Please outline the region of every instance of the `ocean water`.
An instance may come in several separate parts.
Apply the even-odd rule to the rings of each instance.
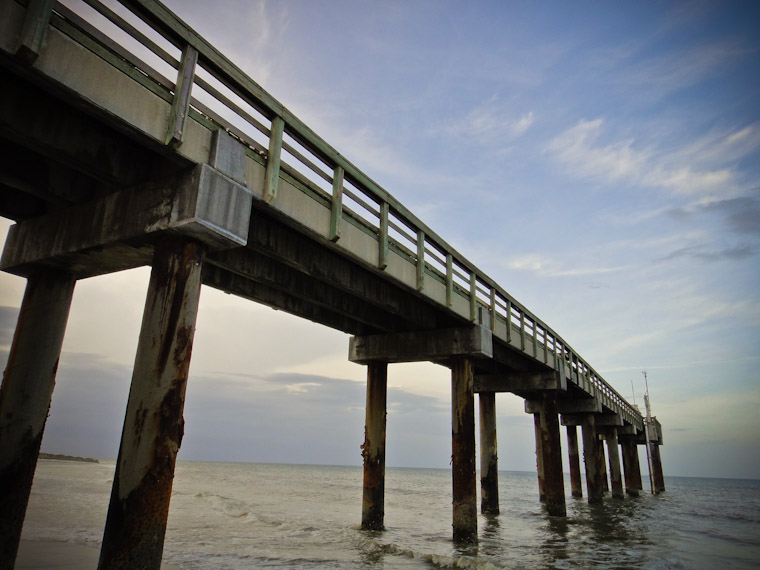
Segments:
[[[451,541],[451,478],[448,470],[414,469],[388,469],[386,479],[385,532],[360,531],[362,468],[348,467],[188,462],[178,461],[163,559],[186,570],[267,568],[406,569],[456,568],[501,569],[563,569],[586,568],[623,569],[747,569],[760,567],[760,481],[666,477],[666,494],[620,500],[606,499],[603,504],[591,506],[584,499],[568,499],[567,519],[548,518],[538,500],[535,473],[500,472],[500,516],[479,517],[479,544],[460,548]],[[99,546],[114,472],[113,461],[96,464],[41,460],[38,465],[23,534],[24,539],[65,541]]]

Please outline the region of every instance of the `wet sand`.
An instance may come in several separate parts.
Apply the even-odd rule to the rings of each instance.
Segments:
[[[21,540],[19,551],[15,567],[16,570],[79,570],[96,569],[99,555],[99,548],[63,542]],[[179,566],[162,563],[161,570],[180,570]]]

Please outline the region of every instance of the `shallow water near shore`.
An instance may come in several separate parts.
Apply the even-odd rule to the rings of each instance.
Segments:
[[[500,472],[500,516],[479,517],[479,544],[460,548],[451,541],[451,472],[431,469],[388,469],[386,483],[385,532],[360,531],[362,473],[359,467],[180,462],[177,466],[163,560],[184,569],[311,568],[405,568],[562,569],[571,568],[670,569],[756,568],[760,555],[760,480],[666,478],[667,493],[620,500],[606,499],[603,504],[590,506],[584,499],[569,499],[567,519],[548,518],[538,500],[534,473]],[[114,470],[113,460],[94,464],[40,460],[22,537],[28,540],[53,540],[95,546],[100,544]]]

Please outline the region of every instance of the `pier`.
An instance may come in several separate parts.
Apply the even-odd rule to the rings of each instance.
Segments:
[[[0,97],[0,215],[13,220],[0,263],[0,269],[28,279],[0,395],[0,569],[13,568],[53,388],[72,295],[78,279],[149,265],[151,273],[98,568],[158,568],[161,560],[175,464],[184,431],[183,409],[201,286],[210,286],[350,334],[348,358],[368,369],[361,527],[380,531],[384,526],[387,381],[388,367],[401,362],[431,361],[451,369],[452,455],[452,534],[455,541],[477,541],[478,512],[499,514],[496,393],[509,392],[522,397],[535,425],[538,492],[549,516],[565,517],[566,503],[560,430],[567,429],[572,497],[583,497],[579,460],[582,447],[587,501],[619,500],[643,491],[637,446],[647,445],[653,493],[664,491],[659,447],[663,442],[661,425],[629,403],[564,339],[293,114],[161,3],[153,0],[119,0],[143,27],[137,27],[95,0],[87,1],[109,24],[97,28],[70,9],[52,0],[0,0],[0,62],[4,76]],[[480,411],[480,498],[477,492],[475,399]]]

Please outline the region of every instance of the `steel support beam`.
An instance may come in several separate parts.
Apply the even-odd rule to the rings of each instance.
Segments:
[[[135,568],[160,569],[176,458],[184,431],[183,409],[200,291],[204,246],[186,238],[171,239],[167,237],[156,246],[117,463],[98,568],[102,570]]]
[[[577,426],[566,426],[567,433],[571,488],[572,496],[578,498],[583,496],[582,490],[579,453],[577,430]]]
[[[387,363],[378,361],[367,363],[367,384],[365,438],[362,448],[363,466],[362,528],[366,530],[382,530],[384,526],[385,453],[386,435],[387,387]]]
[[[497,436],[495,401],[495,392],[490,392],[479,392],[480,450],[481,511],[485,514],[499,514],[498,477]]]
[[[452,472],[453,494],[453,537],[456,542],[477,542],[477,506],[475,458],[474,393],[474,368],[472,359],[465,357],[453,358],[451,365],[452,373]]]
[[[587,490],[587,494],[589,503],[601,502],[603,497],[604,488],[603,483],[601,466],[603,465],[603,453],[598,439],[593,416],[589,415],[583,418],[582,427],[583,451]]]
[[[75,284],[73,277],[66,273],[50,270],[39,270],[29,276],[0,390],[0,568],[4,570],[14,568],[22,528],[47,417],[50,406],[60,354]]]

